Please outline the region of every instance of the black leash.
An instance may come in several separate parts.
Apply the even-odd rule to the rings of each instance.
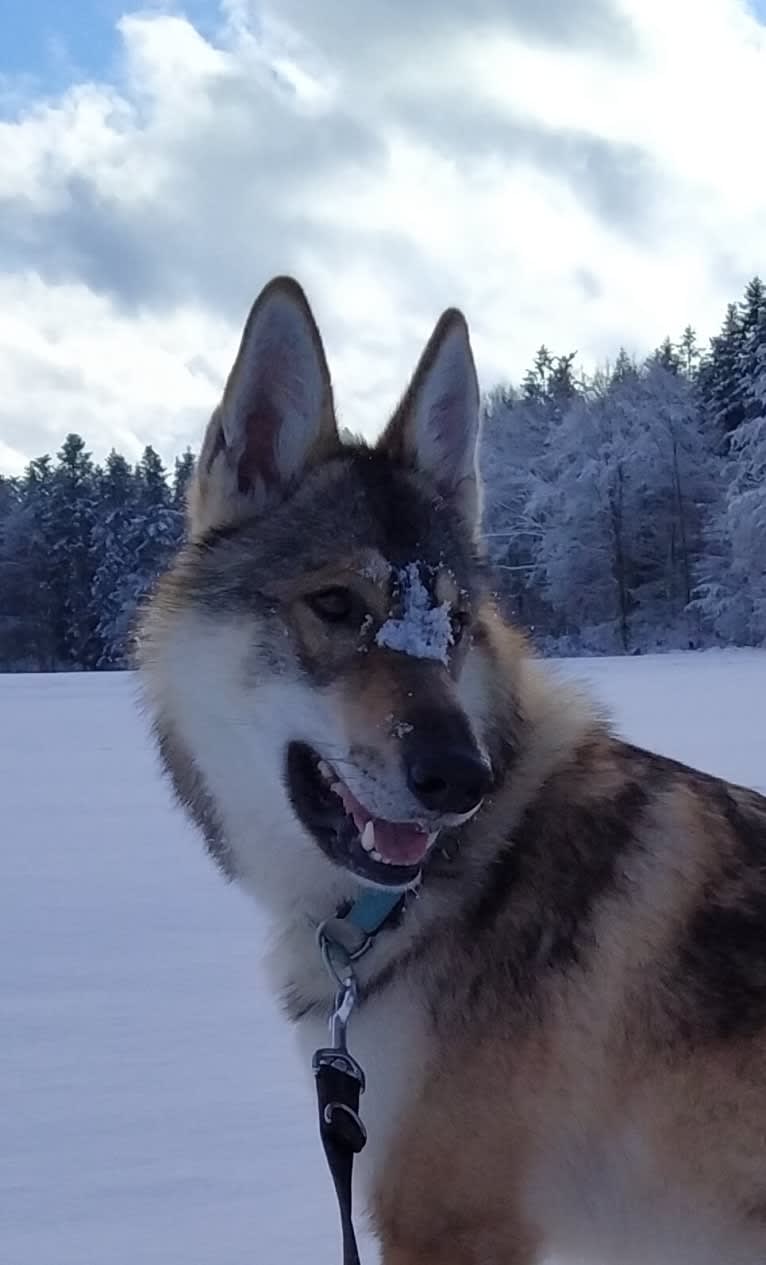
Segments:
[[[394,911],[403,907],[404,901],[400,894],[370,893],[344,914],[321,925],[318,930],[318,942],[326,969],[336,985],[335,1001],[330,1021],[331,1045],[315,1051],[313,1063],[317,1092],[320,1135],[338,1201],[343,1241],[343,1265],[361,1265],[352,1218],[352,1179],[354,1158],[366,1144],[367,1134],[359,1113],[360,1096],[365,1087],[364,1072],[347,1048],[347,1027],[357,999],[357,983],[352,964],[372,946],[375,936]]]
[[[348,950],[329,938],[324,928],[320,928],[319,941],[325,965],[338,986],[330,1024],[332,1045],[315,1051],[313,1062],[318,1102],[320,1135],[337,1196],[341,1222],[343,1245],[343,1265],[360,1265],[352,1217],[352,1179],[354,1156],[361,1151],[367,1140],[366,1131],[359,1115],[359,1100],[365,1086],[363,1070],[347,1050],[347,1026],[357,995],[356,979]]]
[[[366,1131],[358,1113],[360,1094],[365,1086],[361,1068],[351,1056],[334,1049],[317,1050],[314,1058],[319,1114],[320,1135],[337,1196],[341,1223],[343,1247],[343,1265],[360,1265],[359,1257],[352,1217],[352,1176],[354,1158],[366,1144]]]

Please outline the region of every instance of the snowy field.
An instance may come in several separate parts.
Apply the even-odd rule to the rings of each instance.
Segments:
[[[190,828],[172,807],[133,703],[134,680],[126,675],[0,676],[0,790],[2,794],[2,881],[0,885],[0,1113],[0,1262],[9,1265],[338,1265],[335,1207],[315,1131],[313,1099],[287,1030],[264,990],[258,964],[262,933],[257,912],[238,891],[221,882]],[[562,670],[591,681],[627,737],[766,792],[766,653],[743,651],[569,663]]]

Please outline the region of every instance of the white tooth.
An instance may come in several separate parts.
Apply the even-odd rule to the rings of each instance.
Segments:
[[[333,775],[333,771],[325,760],[320,760],[318,766],[319,771],[322,777],[329,782],[332,781]]]
[[[375,852],[375,834],[373,821],[370,818],[365,825],[361,837],[362,848],[371,854]]]
[[[370,858],[378,862],[386,864],[385,858],[373,847],[370,853]]]
[[[429,833],[428,838],[428,847],[432,846],[438,836],[439,832],[438,830],[433,832]]]

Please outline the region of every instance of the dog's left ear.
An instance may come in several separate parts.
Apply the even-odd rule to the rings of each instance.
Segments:
[[[453,504],[473,532],[478,530],[480,511],[480,489],[478,471],[478,453],[480,402],[479,388],[466,321],[461,312],[451,308],[441,316],[421,358],[409,387],[378,445],[396,461],[426,474],[446,500]]]
[[[330,377],[319,332],[302,288],[292,278],[278,277],[264,288],[249,314],[235,363],[228,378],[221,403],[210,420],[190,491],[189,504],[190,532],[197,536],[212,528],[264,512],[284,497],[309,468],[339,448]]]

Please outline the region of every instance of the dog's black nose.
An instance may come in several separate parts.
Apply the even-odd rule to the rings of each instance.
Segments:
[[[440,812],[462,814],[475,809],[491,787],[491,770],[486,762],[475,749],[459,747],[438,747],[427,752],[422,751],[407,761],[406,769],[409,788],[427,809]]]

